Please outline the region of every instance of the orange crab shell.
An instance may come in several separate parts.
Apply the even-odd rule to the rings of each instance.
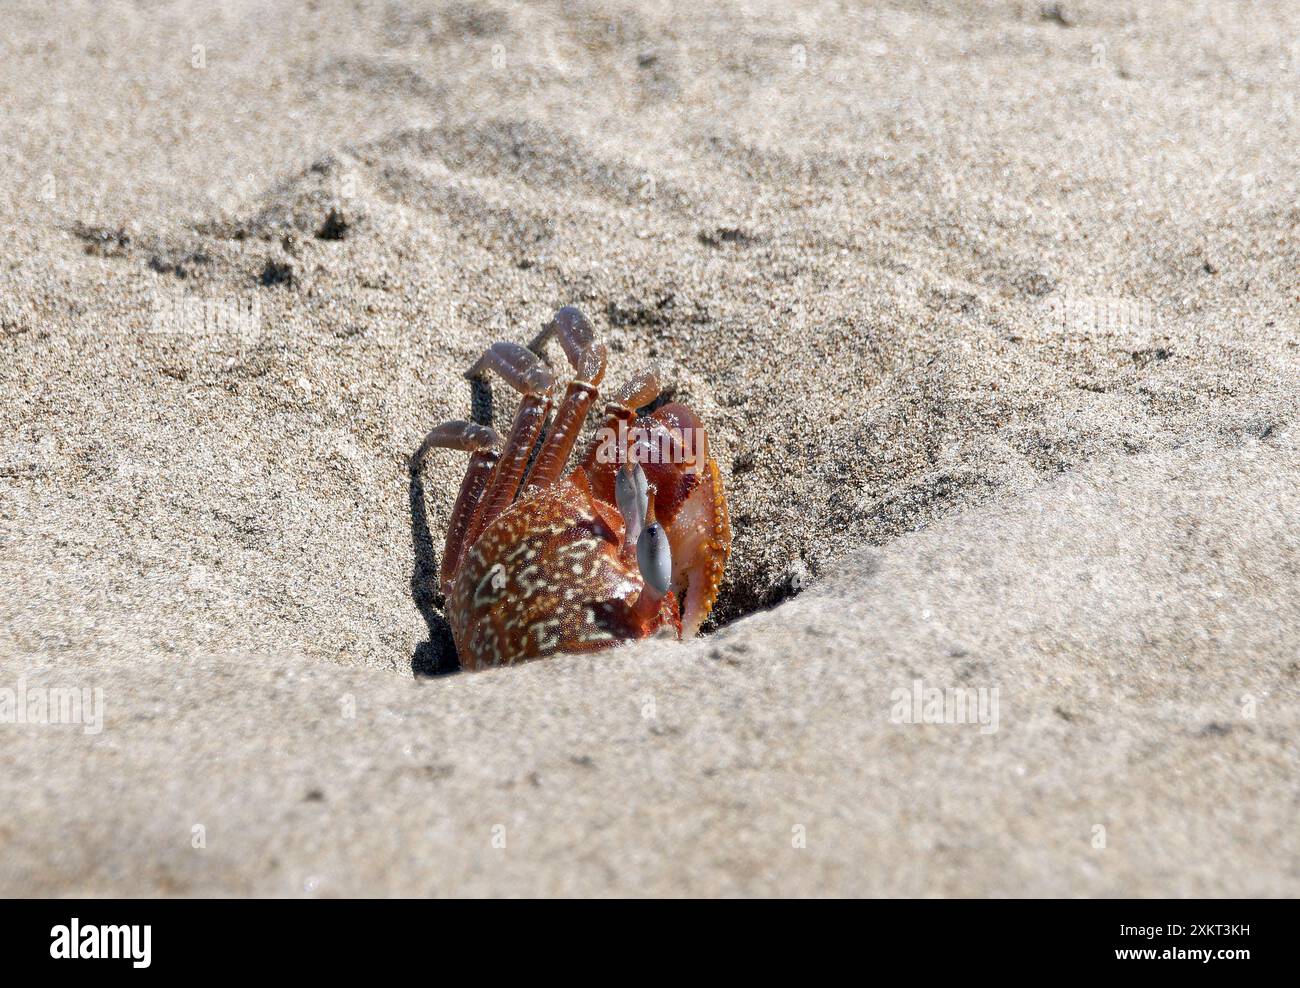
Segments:
[[[554,486],[537,492],[512,505],[487,527],[464,556],[446,610],[463,667],[471,670],[523,661],[559,652],[583,652],[604,649],[625,640],[640,638],[667,624],[680,634],[676,600],[669,592],[655,613],[643,618],[634,607],[644,585],[635,560],[623,549],[624,523],[616,508],[594,497],[584,469],[578,469]]]

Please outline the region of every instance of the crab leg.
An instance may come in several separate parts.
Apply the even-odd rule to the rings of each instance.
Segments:
[[[522,395],[510,434],[487,482],[486,489],[475,514],[465,533],[465,545],[472,545],[484,528],[513,502],[529,459],[550,408],[554,379],[550,370],[538,356],[522,346],[508,342],[497,342],[466,373],[467,380],[484,379],[488,371],[494,371],[508,384]]]
[[[531,342],[528,349],[541,357],[545,357],[545,346],[552,336],[556,336],[579,380],[599,386],[605,367],[605,346],[593,342],[594,332],[588,320],[575,306],[563,307]],[[634,420],[636,409],[652,402],[662,392],[657,376],[649,370],[636,376],[616,392],[606,410],[607,416],[614,415],[627,421]],[[590,368],[591,352],[594,347],[600,348],[600,369],[595,373]]]
[[[456,449],[472,453],[450,519],[439,570],[439,586],[444,595],[449,594],[467,544],[465,536],[471,521],[480,504],[490,474],[499,457],[497,450],[501,443],[499,435],[490,427],[458,420],[440,424],[428,434],[416,454],[414,463],[417,468],[432,448]]]
[[[630,423],[636,418],[637,409],[649,404],[659,397],[662,390],[658,377],[653,371],[644,371],[634,377],[615,392],[606,407],[607,425],[614,427],[619,420]]]
[[[628,429],[637,418],[637,409],[653,402],[660,394],[661,388],[658,378],[652,371],[646,371],[637,375],[618,389],[604,408],[604,417],[595,442],[590,445],[582,460],[582,467],[589,470],[597,463],[611,463],[621,464],[629,462]]]
[[[576,375],[568,386],[547,434],[526,480],[526,490],[535,491],[551,485],[558,479],[566,464],[591,406],[598,396],[598,388],[604,375],[608,353],[604,344],[594,341],[594,332],[590,323],[579,309],[573,306],[561,308],[528,346],[531,351],[545,359],[545,346],[554,335],[557,339]]]
[[[568,385],[543,445],[528,476],[526,489],[535,490],[550,486],[559,478],[581,431],[588,412],[598,395],[598,387],[605,372],[607,353],[603,343],[591,343],[583,350],[574,366],[577,375]]]
[[[590,323],[579,309],[573,306],[566,306],[558,311],[552,319],[530,343],[528,349],[540,357],[544,357],[545,345],[553,335],[557,336],[570,364],[576,371],[580,369],[583,353],[594,339],[594,331]]]

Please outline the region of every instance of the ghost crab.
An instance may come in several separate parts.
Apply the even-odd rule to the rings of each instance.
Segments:
[[[417,453],[417,464],[431,448],[451,448],[471,454],[449,523],[438,577],[461,666],[470,670],[517,663],[558,653],[596,651],[667,629],[682,639],[695,636],[716,601],[732,539],[722,481],[699,417],[687,406],[670,402],[641,417],[636,410],[655,402],[662,390],[655,374],[642,371],[609,398],[600,435],[571,472],[561,476],[603,379],[607,355],[586,317],[574,307],[562,308],[527,348],[511,342],[494,343],[466,373],[473,387],[475,421],[447,421],[431,431]],[[490,371],[521,394],[520,405],[505,441],[491,428]],[[555,378],[545,359],[546,344],[555,337],[575,374],[551,416]]]

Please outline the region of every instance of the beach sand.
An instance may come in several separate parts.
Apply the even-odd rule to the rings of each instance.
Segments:
[[[1300,118],[1300,12],[1294,4],[1072,3],[332,3],[8,5],[0,50],[0,701],[60,687],[102,691],[102,725],[0,723],[0,893],[15,895],[1300,895],[1300,509]],[[429,427],[470,412],[463,370],[494,340],[526,341],[563,304],[582,306],[610,347],[610,383],[650,366],[702,416],[725,477],[735,539],[725,587],[705,637],[460,675],[432,580],[465,455],[438,451],[416,472],[409,461]],[[928,689],[984,691],[997,723],[905,723],[900,698]]]

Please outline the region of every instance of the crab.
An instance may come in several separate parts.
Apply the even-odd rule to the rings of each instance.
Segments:
[[[464,670],[510,665],[562,653],[594,652],[658,633],[684,639],[695,636],[717,600],[732,539],[721,474],[699,417],[685,405],[669,401],[640,416],[662,393],[657,375],[643,370],[610,396],[597,437],[571,471],[564,471],[604,377],[608,353],[582,312],[565,306],[526,347],[508,341],[494,343],[465,373],[473,388],[474,421],[448,421],[431,430],[416,455],[417,464],[434,447],[468,452],[468,465],[450,517],[438,577],[448,623]],[[504,441],[491,427],[490,373],[520,393],[519,408]],[[546,345],[556,339],[575,375],[554,407],[555,377],[546,360]]]

